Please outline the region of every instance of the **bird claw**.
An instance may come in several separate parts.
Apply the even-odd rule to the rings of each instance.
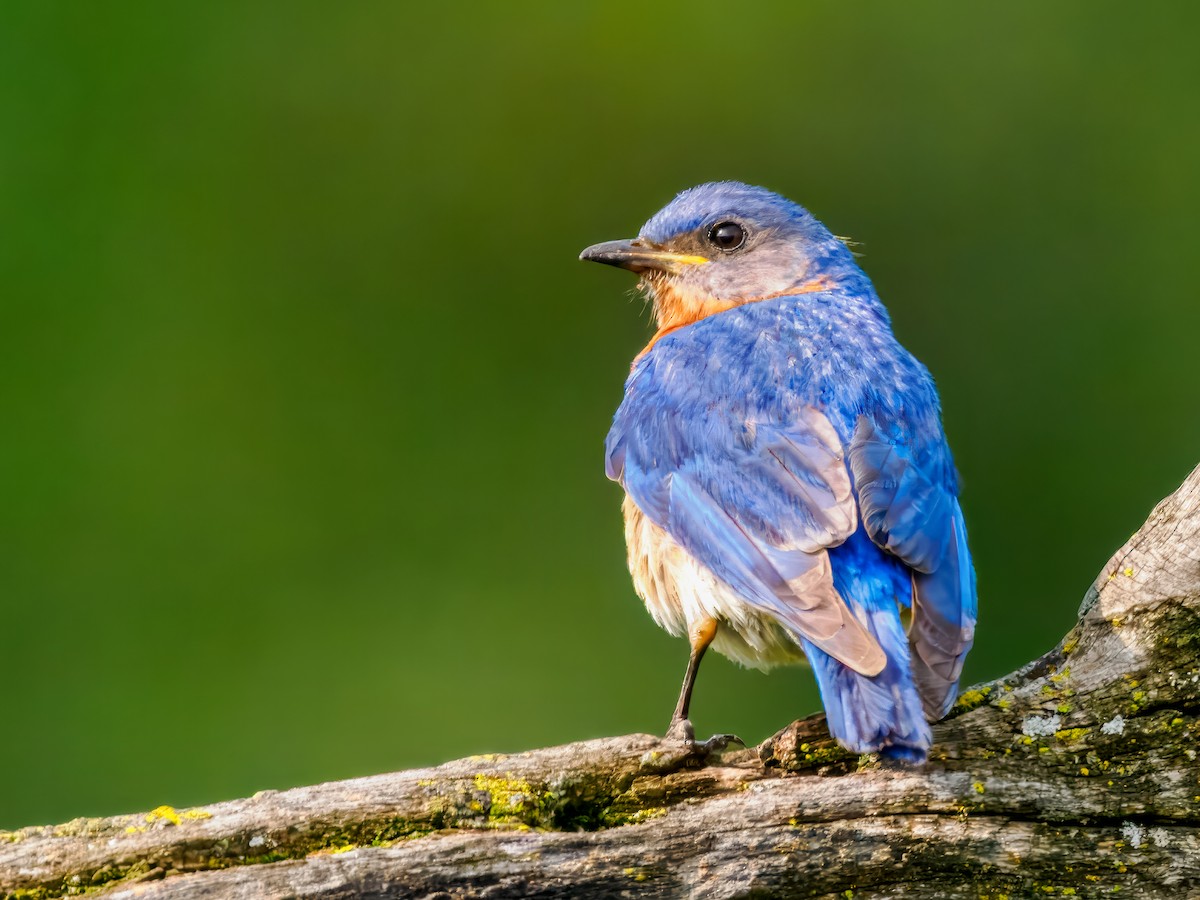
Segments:
[[[747,746],[741,738],[733,734],[716,734],[702,742],[691,741],[690,744],[693,751],[699,755],[708,756],[721,753],[728,748],[730,744],[735,744],[743,748]]]
[[[685,745],[690,755],[703,759],[723,751],[731,744],[737,744],[744,748],[746,744],[738,736],[731,734],[722,734],[714,735],[702,742],[695,739],[694,727],[688,719],[673,720],[665,736],[667,740],[678,741]]]

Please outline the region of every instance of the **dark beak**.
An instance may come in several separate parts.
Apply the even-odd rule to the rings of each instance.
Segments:
[[[580,259],[620,267],[637,273],[658,272],[677,274],[688,266],[700,265],[709,262],[706,257],[676,253],[652,247],[640,239],[603,242],[586,248],[580,255]]]

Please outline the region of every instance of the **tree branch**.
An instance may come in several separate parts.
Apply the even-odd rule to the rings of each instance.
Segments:
[[[821,716],[797,722],[757,748],[706,759],[654,736],[632,735],[503,756],[474,757],[433,768],[275,792],[196,809],[85,820],[0,834],[0,888],[11,898],[46,898],[102,890],[105,896],[151,898],[317,898],[439,896],[973,898],[1072,896],[1182,897],[1200,889],[1200,554],[1200,467],[1111,560],[1085,598],[1078,623],[1054,650],[1003,679],[965,691],[951,717],[935,726],[931,761],[921,769],[885,768],[873,759],[848,756],[829,739]]]

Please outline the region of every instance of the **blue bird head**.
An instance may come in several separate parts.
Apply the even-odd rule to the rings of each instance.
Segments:
[[[660,330],[678,327],[738,305],[779,296],[827,290],[847,278],[865,279],[847,247],[804,208],[766,189],[735,182],[713,182],[685,190],[647,222],[636,239],[595,244],[582,252],[581,259],[622,267],[641,275],[641,285],[653,302]]]

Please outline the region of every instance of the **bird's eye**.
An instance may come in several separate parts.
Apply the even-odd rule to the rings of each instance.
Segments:
[[[709,243],[726,252],[731,252],[740,248],[745,244],[747,235],[745,229],[736,222],[726,221],[715,224],[709,229],[708,236]]]

